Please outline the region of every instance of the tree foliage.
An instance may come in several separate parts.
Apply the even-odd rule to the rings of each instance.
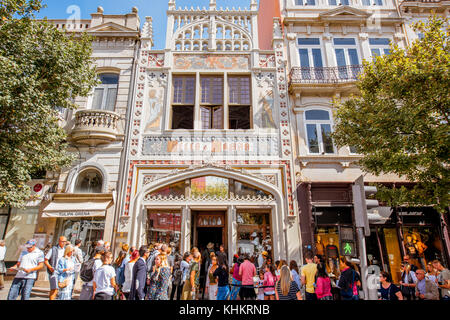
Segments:
[[[450,136],[449,128],[450,94],[450,50],[449,46],[450,32],[447,19],[443,19],[433,16],[427,22],[414,25],[415,32],[421,32],[424,36],[403,49],[391,44],[391,54],[378,57],[370,62],[364,62],[364,70],[357,84],[360,94],[347,100],[334,100],[336,122],[335,131],[333,135],[334,140],[339,146],[352,145],[364,158],[359,162],[363,170],[378,175],[385,173],[392,173],[402,176],[415,183],[413,188],[401,188],[393,189],[382,187],[379,193],[381,199],[393,206],[404,204],[417,205],[431,205],[441,212],[445,212],[449,205],[449,158]]]
[[[64,32],[57,30],[55,26],[45,20],[35,20],[33,13],[41,8],[41,0],[3,0],[0,5],[0,87],[0,206],[22,206],[30,195],[30,188],[25,184],[30,180],[32,171],[40,169],[57,171],[61,167],[69,165],[73,160],[73,156],[67,152],[66,134],[59,124],[59,110],[77,108],[73,101],[78,96],[86,96],[97,82],[92,57],[91,39],[87,35],[71,36]]]

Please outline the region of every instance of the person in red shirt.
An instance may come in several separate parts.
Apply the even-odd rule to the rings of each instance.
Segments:
[[[242,282],[241,295],[244,300],[255,300],[256,296],[254,288],[254,282],[253,277],[256,276],[256,268],[254,264],[250,262],[249,254],[244,254],[244,262],[240,266],[239,271],[239,275],[242,276]]]

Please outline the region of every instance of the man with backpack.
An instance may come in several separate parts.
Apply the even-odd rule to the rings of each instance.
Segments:
[[[81,265],[80,274],[80,278],[83,282],[82,290],[81,291],[79,300],[92,300],[93,294],[93,281],[95,272],[98,268],[102,266],[101,256],[106,250],[102,247],[96,247],[94,253],[94,257],[85,262]]]

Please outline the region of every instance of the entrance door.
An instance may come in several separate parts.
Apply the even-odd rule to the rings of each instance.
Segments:
[[[204,228],[198,228],[197,233],[197,247],[203,249],[207,247],[208,243],[213,243],[214,245],[214,251],[218,251],[220,244],[222,244],[223,231],[223,227],[206,227]]]
[[[197,247],[201,250],[205,249],[209,242],[214,243],[214,249],[215,251],[219,250],[219,247],[222,243],[224,246],[227,250],[227,243],[226,232],[223,231],[226,226],[225,219],[225,212],[193,212],[193,234],[194,236],[192,245]]]

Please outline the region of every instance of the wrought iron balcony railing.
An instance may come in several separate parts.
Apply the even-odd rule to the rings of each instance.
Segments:
[[[347,65],[349,66],[333,67],[292,67],[290,74],[290,78],[291,84],[316,83],[320,84],[333,83],[350,82],[358,80],[359,75],[363,69],[363,65]]]

